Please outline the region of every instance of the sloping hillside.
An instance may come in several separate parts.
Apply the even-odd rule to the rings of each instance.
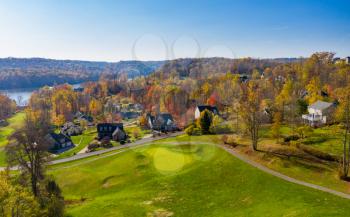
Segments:
[[[45,59],[41,58],[30,58],[26,59],[22,58],[5,58],[0,60],[0,89],[23,88],[29,88],[55,84],[68,83],[72,84],[87,81],[92,81],[97,80],[102,73],[126,74],[131,78],[142,75],[147,75],[159,68],[163,63],[163,61],[123,61],[115,63],[84,61],[62,60]]]
[[[155,142],[155,145],[134,149],[130,149],[118,154],[106,156],[101,156],[55,166],[51,167],[51,173],[55,178],[62,188],[67,203],[67,214],[72,217],[85,216],[224,216],[346,216],[350,209],[349,200],[284,181],[263,172],[235,158],[221,149],[209,143],[214,142],[202,137],[190,138],[186,136]]]

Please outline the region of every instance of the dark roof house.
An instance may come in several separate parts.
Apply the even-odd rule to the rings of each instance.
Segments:
[[[126,111],[127,112],[122,112],[120,113],[123,119],[131,119],[138,118],[140,114],[140,112]]]
[[[59,133],[59,134],[54,133],[50,133],[46,135],[45,139],[48,141],[49,145],[49,150],[53,152],[61,152],[64,150],[66,150],[74,146],[74,145],[71,139],[67,136],[63,134]]]
[[[64,124],[61,128],[60,132],[65,135],[68,136],[72,136],[81,135],[83,132],[83,130],[81,126],[76,125],[72,122],[68,122]]]
[[[350,64],[350,57],[346,57],[345,60],[346,63],[349,64]]]
[[[127,139],[127,135],[124,130],[123,128],[123,124],[121,123],[101,123],[97,125],[98,137],[99,140],[106,138],[117,141],[119,142],[124,141]]]
[[[195,119],[198,119],[200,117],[200,113],[204,111],[205,110],[207,110],[211,112],[215,115],[219,115],[219,112],[216,106],[204,105],[200,105],[196,107],[195,114]]]
[[[178,128],[177,127],[171,114],[167,113],[162,113],[155,116],[153,116],[149,114],[147,116],[149,127],[154,130],[166,132],[170,131],[174,131]]]
[[[79,122],[82,120],[84,120],[88,122],[90,126],[93,122],[93,117],[82,113],[83,112],[77,112],[75,115],[75,117],[78,121]]]

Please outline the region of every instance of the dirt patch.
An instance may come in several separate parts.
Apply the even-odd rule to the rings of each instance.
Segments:
[[[170,211],[163,209],[158,209],[152,212],[147,213],[147,217],[170,217],[174,215],[174,213]]]

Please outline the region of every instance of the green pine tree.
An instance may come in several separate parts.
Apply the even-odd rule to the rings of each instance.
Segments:
[[[202,111],[200,116],[198,120],[198,126],[201,130],[203,135],[204,134],[208,134],[210,133],[210,129],[209,131],[212,121],[212,113],[206,109],[203,111]]]

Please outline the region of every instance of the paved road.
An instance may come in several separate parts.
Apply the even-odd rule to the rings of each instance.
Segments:
[[[343,193],[338,191],[334,190],[324,187],[306,182],[295,179],[275,171],[268,168],[256,162],[249,159],[228,146],[220,145],[220,147],[235,157],[267,173],[287,181],[293,183],[305,186],[311,188],[326,192],[341,197],[348,199],[350,199],[350,194]]]
[[[140,146],[144,144],[159,140],[178,136],[183,134],[183,132],[177,132],[175,133],[171,133],[160,136],[153,138],[154,137],[148,138],[144,138],[140,140],[134,142],[119,146],[107,149],[97,151],[88,153],[84,153],[75,155],[70,157],[51,161],[51,162],[48,163],[51,165],[73,161],[93,156],[97,156],[106,153],[122,149],[135,147]],[[0,171],[5,169],[4,167],[0,167]],[[16,168],[12,168],[10,169],[15,170],[18,168],[14,167]]]

